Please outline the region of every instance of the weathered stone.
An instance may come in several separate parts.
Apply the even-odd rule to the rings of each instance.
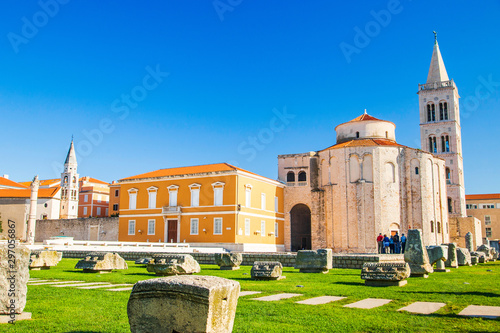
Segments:
[[[300,272],[307,273],[328,273],[329,269],[332,269],[332,249],[319,249],[317,250],[302,250],[298,251],[295,264],[295,268],[300,270]]]
[[[447,267],[458,268],[457,255],[456,251],[457,245],[456,243],[448,243],[442,245],[448,246],[448,257],[446,261],[445,262],[445,266]]]
[[[466,248],[458,248],[457,246],[457,262],[459,266],[471,266],[471,256],[469,252]]]
[[[471,232],[468,232],[465,236],[466,249],[470,252],[468,253],[470,253],[474,251],[473,240],[473,236]]]
[[[173,276],[140,281],[134,285],[128,302],[127,311],[130,327],[132,333],[160,333],[183,332],[199,332],[228,333],[232,331],[240,288],[239,282],[213,276]]]
[[[365,279],[365,285],[372,286],[404,286],[408,281],[404,280],[410,276],[410,268],[407,262],[385,262],[383,263],[364,263],[361,274],[361,279]]]
[[[86,258],[81,260],[76,264],[75,269],[83,269],[83,273],[107,273],[113,270],[124,269],[128,268],[127,264],[123,258],[117,253],[106,253],[105,255],[97,253],[91,253],[86,255]]]
[[[436,272],[448,272],[450,271],[445,268],[445,262],[448,258],[448,246],[442,245],[440,246],[429,246],[426,248],[427,250],[430,266],[434,265],[435,262],[436,264],[436,269],[433,270]]]
[[[433,269],[429,262],[429,260],[427,252],[423,245],[420,229],[412,229],[408,230],[408,234],[404,256],[404,260],[409,264],[411,271],[411,276],[424,277],[424,278],[428,277],[427,273],[432,273]]]
[[[202,270],[201,269],[198,263],[191,255],[185,254],[157,254],[152,257],[147,266],[147,271],[155,273],[157,275],[163,276],[168,275],[182,275],[198,273]]]
[[[215,253],[214,255],[215,263],[219,266],[221,270],[236,270],[240,269],[240,265],[243,260],[242,254],[240,253]]]
[[[16,314],[21,314],[25,308],[27,292],[27,284],[29,277],[29,268],[30,250],[25,246],[17,242],[10,244],[3,241],[0,245],[0,315],[8,315],[9,320],[17,318]],[[10,295],[9,290],[14,290],[14,295]]]
[[[482,245],[478,247],[476,252],[480,252],[484,253],[485,257],[486,262],[487,261],[491,259],[492,259],[491,249],[488,245],[482,244]]]
[[[478,261],[478,256],[474,255],[471,252],[471,265],[477,265],[479,260]]]
[[[485,263],[486,261],[486,257],[484,253],[483,252],[473,251],[475,252],[471,252],[471,258],[474,258],[475,256],[476,260],[476,263]],[[473,259],[473,263],[474,263],[474,259]]]
[[[56,266],[62,258],[62,252],[52,251],[42,251],[38,253],[31,254],[30,259],[30,269],[35,270],[46,269],[50,269],[50,267]]]
[[[490,259],[494,261],[498,259],[498,252],[495,248],[491,247],[490,252],[492,256],[492,259]]]
[[[257,280],[281,280],[287,277],[282,276],[282,265],[280,262],[262,261],[256,261],[253,265],[251,272],[251,278]]]
[[[153,258],[140,258],[135,261],[135,264],[142,265],[147,265],[150,261]]]

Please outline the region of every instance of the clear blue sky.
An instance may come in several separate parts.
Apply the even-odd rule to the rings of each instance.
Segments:
[[[43,179],[58,178],[73,134],[77,150],[80,174],[108,181],[162,168],[222,162],[228,162],[271,178],[277,178],[277,155],[319,150],[335,143],[334,127],[361,114],[366,107],[370,115],[395,122],[398,143],[419,149],[418,83],[425,83],[433,47],[433,30],[438,31],[438,40],[449,76],[456,81],[461,98],[464,169],[467,193],[500,193],[498,141],[497,137],[500,120],[500,3],[496,1],[328,1],[273,1],[253,0],[187,1],[125,1],[115,2],[63,0],[26,1],[4,0],[0,5],[0,174],[9,174],[14,181],[31,180],[36,173]],[[340,46],[348,44],[358,48],[346,58]],[[369,37],[356,40],[357,31],[368,30]]]

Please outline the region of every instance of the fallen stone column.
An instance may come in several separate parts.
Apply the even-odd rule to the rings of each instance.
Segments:
[[[50,267],[56,266],[62,258],[62,252],[52,251],[42,251],[38,253],[31,254],[30,261],[30,266],[29,266],[31,270],[50,269]]]
[[[185,254],[176,254],[172,255],[164,254],[157,254],[159,255],[154,255],[147,265],[147,271],[155,273],[157,275],[163,276],[168,275],[182,275],[198,273],[202,270],[201,269],[198,263],[191,255]]]
[[[436,262],[436,269],[434,269],[434,272],[450,272],[450,270],[445,268],[445,262],[448,258],[448,246],[440,245],[442,246],[430,246],[426,247],[429,258],[429,262],[431,266],[435,264]]]
[[[117,253],[107,253],[104,255],[96,253],[91,253],[86,255],[86,258],[81,260],[75,265],[75,269],[83,269],[83,273],[107,273],[112,272],[112,270],[124,269],[128,269],[128,266],[124,259]]]
[[[365,279],[365,285],[370,286],[403,286],[407,284],[406,280],[410,275],[410,268],[408,263],[402,262],[386,262],[382,263],[364,263],[361,274],[361,279]]]
[[[313,250],[301,250],[297,252],[296,262],[294,267],[299,270],[303,273],[328,273],[329,269],[332,269],[332,249],[320,249],[315,251]]]
[[[459,266],[470,266],[472,265],[471,260],[471,256],[469,252],[466,248],[457,248],[457,262]]]
[[[241,253],[217,253],[215,254],[214,255],[215,263],[219,266],[221,270],[236,270],[240,269],[240,265],[243,260],[242,255]]]
[[[287,278],[282,275],[282,265],[280,262],[262,261],[256,261],[253,265],[251,271],[251,278],[257,280],[279,280]]]

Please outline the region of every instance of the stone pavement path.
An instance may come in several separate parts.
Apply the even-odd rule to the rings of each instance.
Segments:
[[[128,287],[124,288],[119,288],[111,289],[107,289],[105,290],[112,291],[126,291],[131,290],[134,288],[132,287]]]
[[[296,303],[300,304],[313,305],[327,304],[328,303],[344,299],[347,297],[327,296],[319,296],[321,297],[316,297],[308,299],[295,302]]]
[[[27,285],[31,286],[46,285],[56,285],[72,283],[83,283],[86,281],[53,281],[55,282],[50,282],[34,283],[30,283]]]
[[[107,284],[105,285],[89,286],[81,287],[77,287],[77,289],[96,289],[101,288],[120,287],[129,286],[133,286],[133,284],[117,284],[115,285],[111,284]]]
[[[58,288],[67,287],[76,287],[89,286],[96,285],[109,284],[106,282],[94,282],[90,283],[84,283],[68,284],[56,285],[52,285],[52,287],[60,287]]]
[[[371,309],[377,307],[383,306],[383,305],[387,304],[393,300],[386,299],[382,299],[368,298],[357,302],[345,305],[343,306],[346,307],[350,308]]]
[[[457,315],[475,317],[480,317],[492,319],[499,317],[500,317],[500,307],[498,306],[484,306],[470,305],[463,310]]]
[[[302,296],[302,294],[288,293],[282,293],[280,294],[271,295],[269,296],[265,296],[257,298],[252,299],[252,300],[265,301],[276,301],[284,299],[292,298],[293,297]]]
[[[241,297],[251,295],[258,294],[262,292],[260,291],[241,291],[239,295],[239,297]]]
[[[416,302],[404,307],[397,310],[398,311],[407,311],[412,313],[421,314],[429,314],[433,313],[437,311],[446,305],[445,303],[422,302],[421,302]]]

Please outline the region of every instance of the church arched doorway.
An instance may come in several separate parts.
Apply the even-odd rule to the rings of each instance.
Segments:
[[[301,204],[296,204],[290,212],[291,226],[291,251],[306,250],[311,250],[311,212],[308,206]]]

